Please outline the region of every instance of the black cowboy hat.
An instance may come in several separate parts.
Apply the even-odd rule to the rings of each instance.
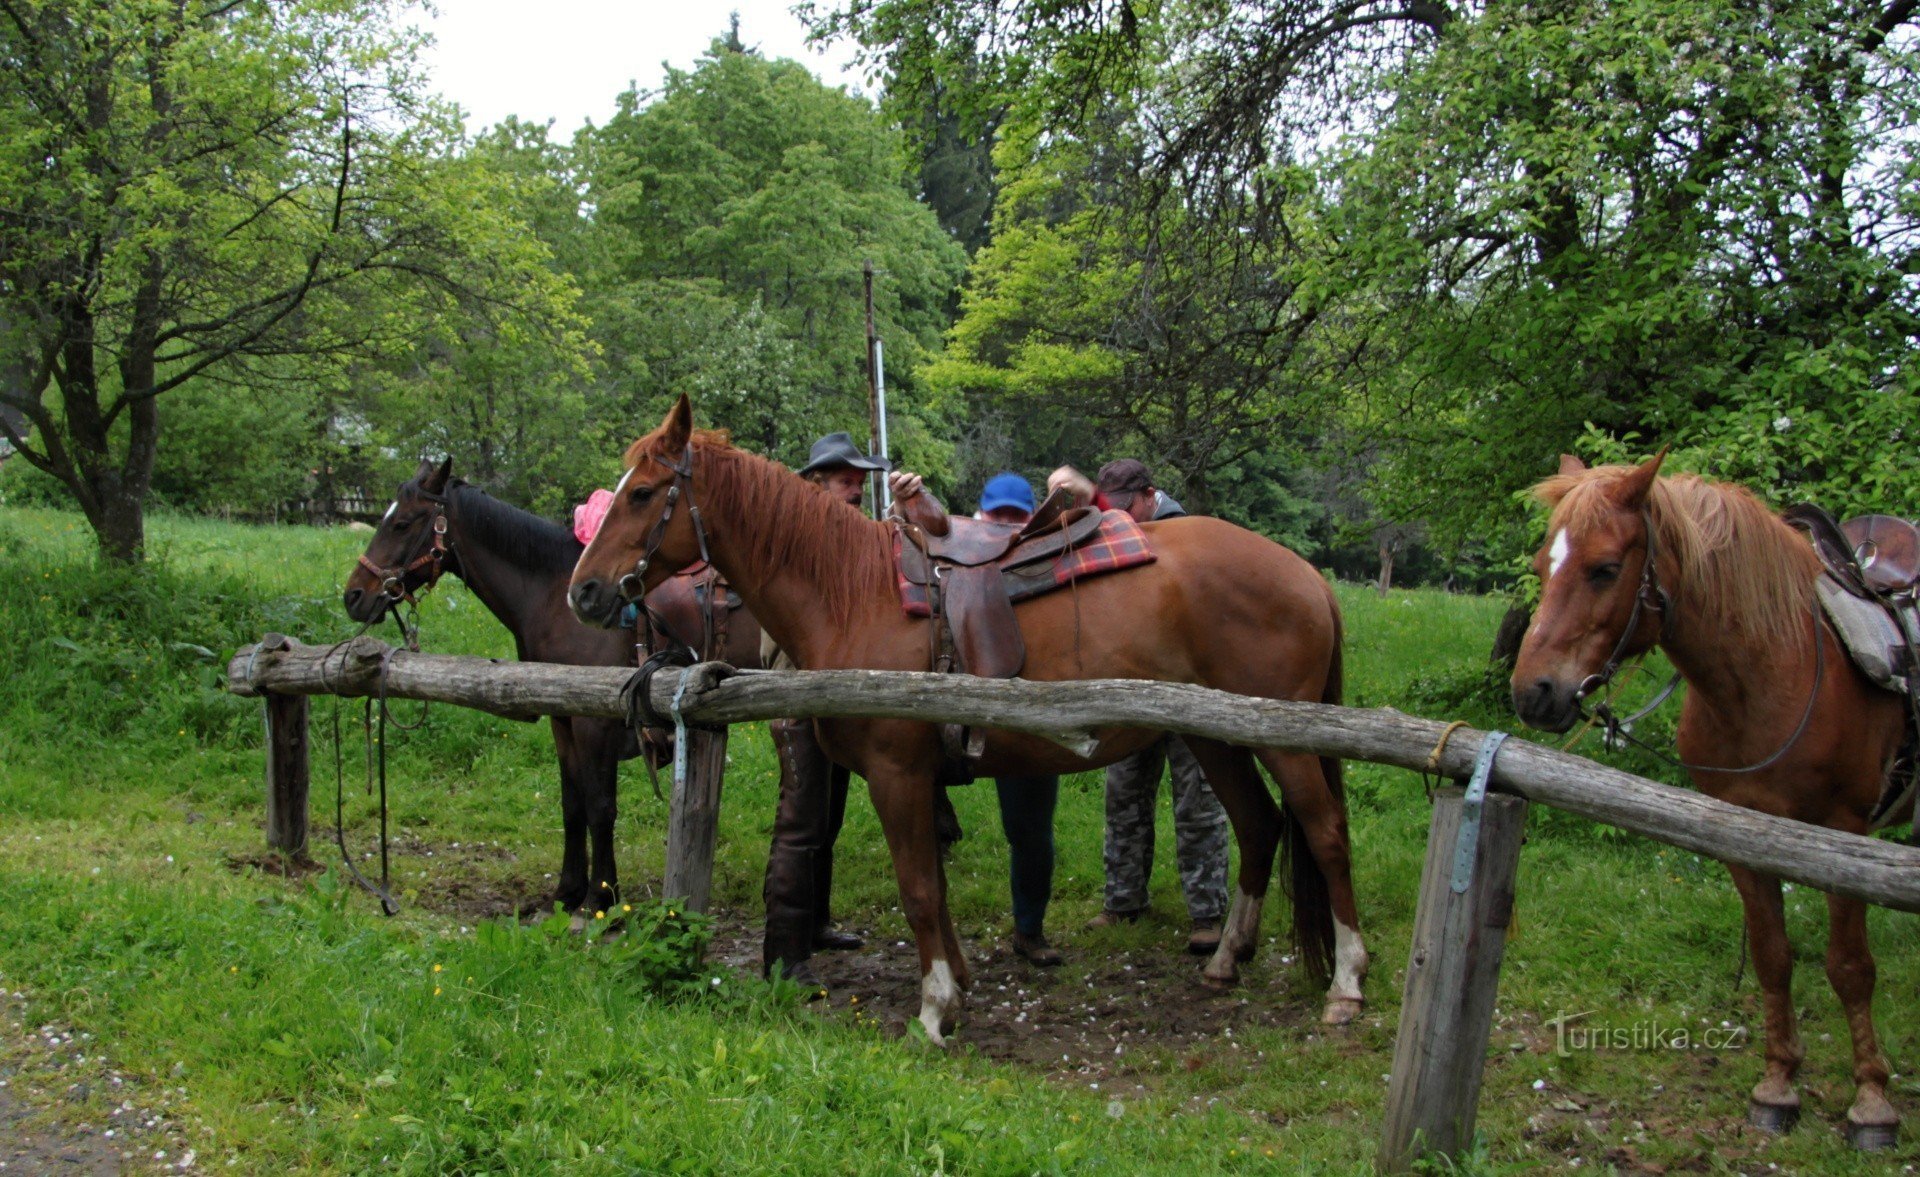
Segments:
[[[847,467],[863,470],[891,471],[891,463],[884,458],[870,457],[861,453],[847,431],[826,435],[815,442],[811,449],[809,462],[797,472],[802,476],[820,470]]]

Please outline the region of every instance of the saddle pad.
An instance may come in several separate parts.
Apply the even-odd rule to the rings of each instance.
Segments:
[[[1905,695],[1910,691],[1903,658],[1905,644],[1892,616],[1875,601],[1855,596],[1830,575],[1824,574],[1816,582],[1818,598],[1837,635],[1853,661],[1875,685]],[[1920,618],[1910,609],[1901,611],[1901,620],[1920,646]]]
[[[1019,578],[1008,576],[1010,599],[1016,601],[1039,595],[1091,577],[1154,562],[1156,558],[1140,525],[1125,512],[1110,509],[1102,517],[1099,532],[1052,561],[1021,569]],[[922,619],[932,614],[925,586],[909,581],[902,571],[900,556],[903,539],[897,532],[894,539],[896,578],[905,615]]]

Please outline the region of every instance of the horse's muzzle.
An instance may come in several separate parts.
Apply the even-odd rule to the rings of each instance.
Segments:
[[[1549,678],[1539,678],[1526,683],[1516,680],[1511,687],[1514,708],[1519,718],[1530,727],[1554,733],[1564,732],[1572,728],[1579,717],[1577,689]]]
[[[598,578],[592,578],[573,585],[569,592],[569,602],[577,618],[586,624],[606,628],[615,628],[623,603],[613,585]]]
[[[346,613],[351,620],[363,623],[373,623],[382,620],[391,601],[384,593],[349,587],[344,591],[343,602]]]

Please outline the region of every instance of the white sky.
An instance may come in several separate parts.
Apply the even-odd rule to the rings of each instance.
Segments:
[[[537,5],[518,0],[437,0],[438,15],[415,14],[418,25],[437,41],[425,55],[435,89],[461,106],[471,135],[512,115],[536,123],[553,120],[555,139],[564,141],[587,120],[603,125],[614,111],[616,96],[636,81],[642,91],[658,88],[664,78],[663,62],[689,69],[714,38],[725,33],[731,11],[740,12],[742,41],[769,57],[798,59],[828,84],[867,89],[852,64],[852,46],[840,42],[824,56],[806,46],[804,25],[788,10],[794,0],[737,0],[712,4],[694,0],[551,0]]]

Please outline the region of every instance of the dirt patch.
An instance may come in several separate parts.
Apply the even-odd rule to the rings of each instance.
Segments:
[[[141,1089],[100,1055],[91,1035],[53,1024],[31,1025],[24,991],[0,991],[0,1165],[0,1173],[102,1175],[197,1170],[199,1161],[172,1112],[186,1089]]]
[[[1186,1069],[1266,1065],[1265,1055],[1235,1040],[1250,1028],[1317,1027],[1319,1004],[1291,1000],[1276,990],[1266,968],[1244,969],[1242,987],[1222,993],[1200,983],[1202,960],[1186,954],[1172,937],[1167,950],[1111,949],[1062,945],[1069,964],[1059,969],[1037,969],[1013,953],[1007,941],[966,944],[974,980],[951,1045],[992,1059],[1028,1066],[1054,1079],[1116,1093],[1146,1088],[1148,1076],[1164,1071],[1173,1057]],[[919,1013],[919,964],[911,942],[872,942],[862,951],[818,953],[813,967],[830,989],[830,1000],[814,1005],[821,1015],[874,1026],[898,1036]],[[760,927],[732,917],[720,918],[711,955],[742,973],[757,973],[760,961]],[[1270,946],[1266,952],[1275,967],[1292,967]]]

